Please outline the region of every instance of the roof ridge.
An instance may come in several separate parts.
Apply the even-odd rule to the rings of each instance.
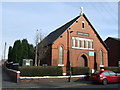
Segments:
[[[42,46],[46,46],[52,44],[53,44],[56,39],[69,28],[80,16],[78,16],[74,18],[68,22],[61,26],[55,30],[53,31],[45,37],[42,41],[43,42],[39,42],[42,43],[44,45]]]

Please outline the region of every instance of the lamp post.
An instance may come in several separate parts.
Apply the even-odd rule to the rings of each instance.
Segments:
[[[71,57],[70,56],[71,56],[71,34],[73,31],[70,31],[70,32],[68,31],[68,55],[69,57],[68,57],[68,60],[69,60],[69,79],[68,80],[69,83],[71,81],[71,76],[72,76],[72,70],[71,70]],[[69,33],[70,33],[70,34]],[[69,38],[70,37],[70,38]]]
[[[4,53],[4,59],[5,61],[6,51],[6,43],[5,41]]]
[[[36,42],[35,55],[35,66],[37,66],[37,60],[38,58],[37,54],[38,50],[38,29],[36,32]]]

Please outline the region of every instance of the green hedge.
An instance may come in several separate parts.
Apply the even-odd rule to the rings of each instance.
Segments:
[[[72,73],[72,75],[84,75],[88,74],[90,69],[88,68],[90,67],[71,67]]]
[[[113,71],[117,73],[120,73],[120,67],[104,67],[105,70],[109,70]]]
[[[23,67],[19,67],[20,73],[21,71],[20,75],[23,76],[57,76],[62,75],[63,71],[62,73],[62,67],[54,66],[35,66],[37,67],[33,66],[21,66]]]

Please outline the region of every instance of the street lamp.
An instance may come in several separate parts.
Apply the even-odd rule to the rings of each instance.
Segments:
[[[36,35],[36,42],[35,55],[35,66],[37,66],[37,62],[38,56],[37,57],[38,47],[38,30],[37,28]]]
[[[69,44],[68,48],[68,52],[69,58],[68,57],[69,61],[69,77],[68,82],[72,81],[71,80],[72,71],[71,68],[71,56],[70,58],[71,54],[71,33],[74,31],[72,31],[68,32],[68,46]],[[70,33],[70,35],[69,37],[69,33]],[[70,37],[70,39],[69,38]]]

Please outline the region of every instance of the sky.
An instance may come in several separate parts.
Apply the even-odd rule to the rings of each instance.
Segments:
[[[35,40],[36,32],[37,28],[44,36],[46,36],[51,32],[63,25],[77,16],[80,15],[81,10],[80,8],[81,6],[84,7],[84,12],[91,23],[103,40],[104,40],[108,37],[118,37],[118,3],[116,2],[3,2],[1,6],[0,4],[0,10],[2,10],[2,19],[2,29],[0,26],[0,36],[2,36],[2,41],[0,53],[0,59],[2,58],[3,54],[4,47],[5,41],[7,44],[6,57],[7,59],[7,54],[9,46],[13,46],[15,40],[21,40],[25,38],[27,39],[29,43],[35,45]]]

